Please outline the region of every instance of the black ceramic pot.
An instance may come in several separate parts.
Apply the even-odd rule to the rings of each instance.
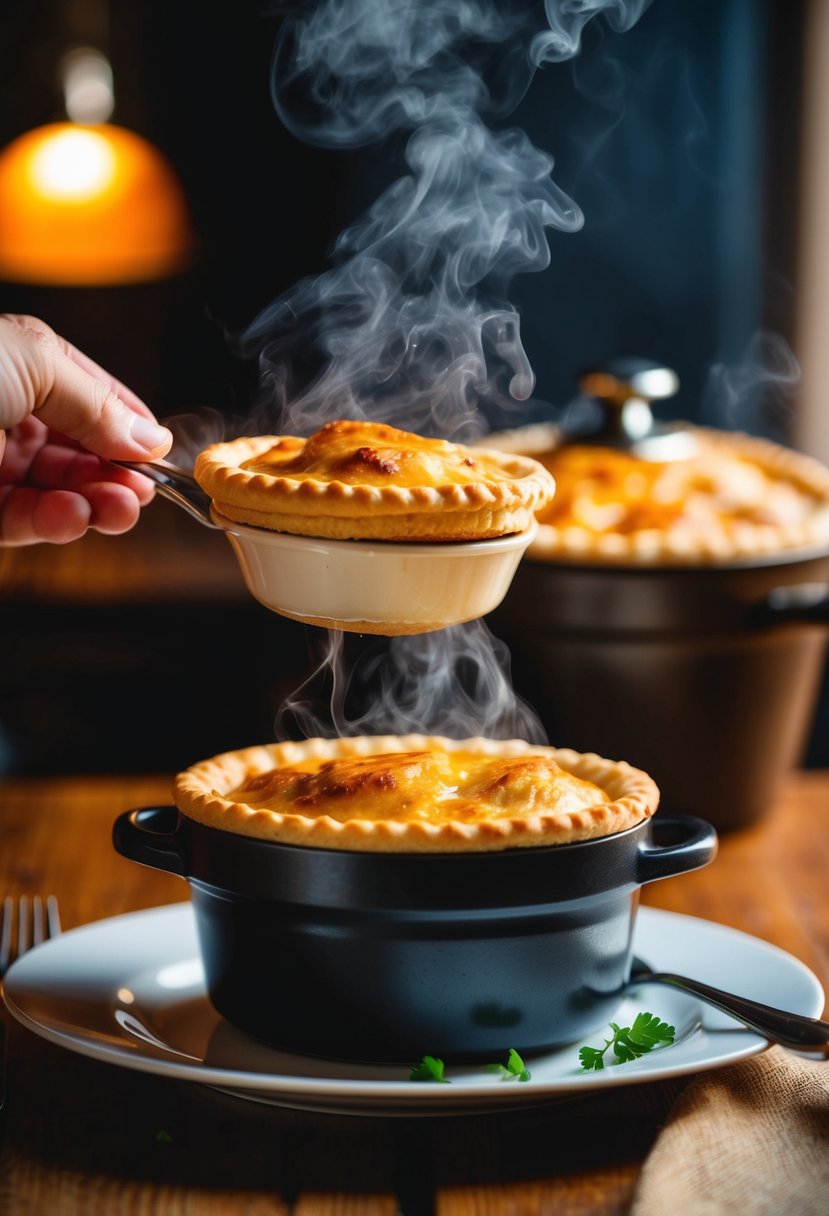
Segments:
[[[802,753],[822,671],[829,619],[829,553],[821,552],[725,566],[666,568],[583,565],[524,560],[505,600],[490,620],[493,631],[511,647],[515,688],[535,707],[553,744],[625,759],[655,778],[666,812],[701,815],[721,831],[743,827],[762,818],[783,778]]]
[[[129,859],[183,876],[189,881],[210,998],[217,1009],[232,1024],[281,1048],[353,1060],[415,1061],[428,1053],[454,1060],[497,1059],[511,1047],[529,1053],[576,1040],[605,1024],[629,975],[632,932],[641,885],[708,864],[717,849],[714,829],[697,819],[656,819],[616,835],[570,845],[463,854],[377,854],[281,845],[225,832],[196,823],[169,806],[125,812],[114,824],[114,848]]]

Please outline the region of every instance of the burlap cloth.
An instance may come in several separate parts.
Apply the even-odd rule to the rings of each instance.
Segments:
[[[632,1202],[631,1216],[829,1216],[829,1062],[808,1061],[777,1047],[739,1064],[697,1076],[681,1093],[645,1162]]]

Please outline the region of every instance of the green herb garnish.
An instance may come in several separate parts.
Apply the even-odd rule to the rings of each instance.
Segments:
[[[517,1080],[522,1083],[531,1080],[531,1075],[518,1052],[514,1049],[510,1049],[506,1063],[496,1063],[485,1065],[488,1071],[497,1073],[504,1080]],[[451,1083],[444,1075],[445,1066],[443,1060],[426,1054],[419,1064],[412,1067],[409,1078],[411,1081],[428,1082]]]
[[[167,1145],[173,1143],[173,1138],[169,1131],[165,1129],[158,1129],[155,1134],[155,1143]]]
[[[604,1057],[609,1048],[613,1048],[616,1063],[622,1063],[639,1058],[656,1047],[673,1044],[675,1036],[675,1028],[660,1020],[658,1016],[647,1012],[639,1012],[630,1027],[621,1027],[613,1022],[609,1023],[614,1033],[612,1038],[606,1040],[602,1048],[584,1046],[579,1049],[579,1056],[583,1071],[600,1070],[604,1069]]]
[[[499,1074],[502,1080],[512,1080],[516,1079],[520,1082],[528,1082],[531,1078],[530,1071],[525,1065],[521,1057],[515,1049],[510,1049],[506,1064],[500,1063],[491,1064],[487,1066],[488,1070]]]
[[[450,1083],[444,1075],[444,1061],[426,1054],[420,1062],[412,1068],[409,1079],[413,1081],[420,1081]]]

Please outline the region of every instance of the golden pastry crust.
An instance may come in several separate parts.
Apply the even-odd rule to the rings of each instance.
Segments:
[[[255,436],[212,445],[198,455],[193,474],[220,514],[233,521],[293,534],[343,539],[380,539],[411,541],[463,541],[492,538],[526,530],[536,512],[553,498],[554,479],[538,462],[523,456],[472,448],[405,432],[381,423],[341,420],[328,423],[307,440],[291,436]]]
[[[829,471],[817,461],[769,441],[737,433],[688,428],[698,442],[698,454],[689,459],[663,463],[642,461],[630,454],[596,446],[572,444],[557,446],[558,436],[553,427],[534,426],[488,438],[489,445],[531,454],[552,471],[558,485],[554,502],[538,512],[539,531],[527,555],[537,560],[640,564],[711,564],[747,561],[786,552],[829,545]]]
[[[377,852],[467,852],[565,844],[619,833],[652,816],[660,798],[653,779],[627,764],[569,750],[527,744],[521,740],[453,739],[432,736],[410,735],[322,739],[266,745],[225,753],[180,772],[174,783],[174,802],[186,816],[214,828],[276,842],[314,847]]]

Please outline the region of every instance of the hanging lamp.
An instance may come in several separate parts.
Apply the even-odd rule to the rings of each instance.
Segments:
[[[99,52],[81,48],[66,58],[62,75],[68,121],[50,123],[19,136],[0,153],[0,280],[51,285],[116,285],[166,278],[182,270],[191,258],[192,238],[188,210],[183,191],[168,161],[150,142],[135,133],[107,121],[113,109],[112,73],[108,62]]]

